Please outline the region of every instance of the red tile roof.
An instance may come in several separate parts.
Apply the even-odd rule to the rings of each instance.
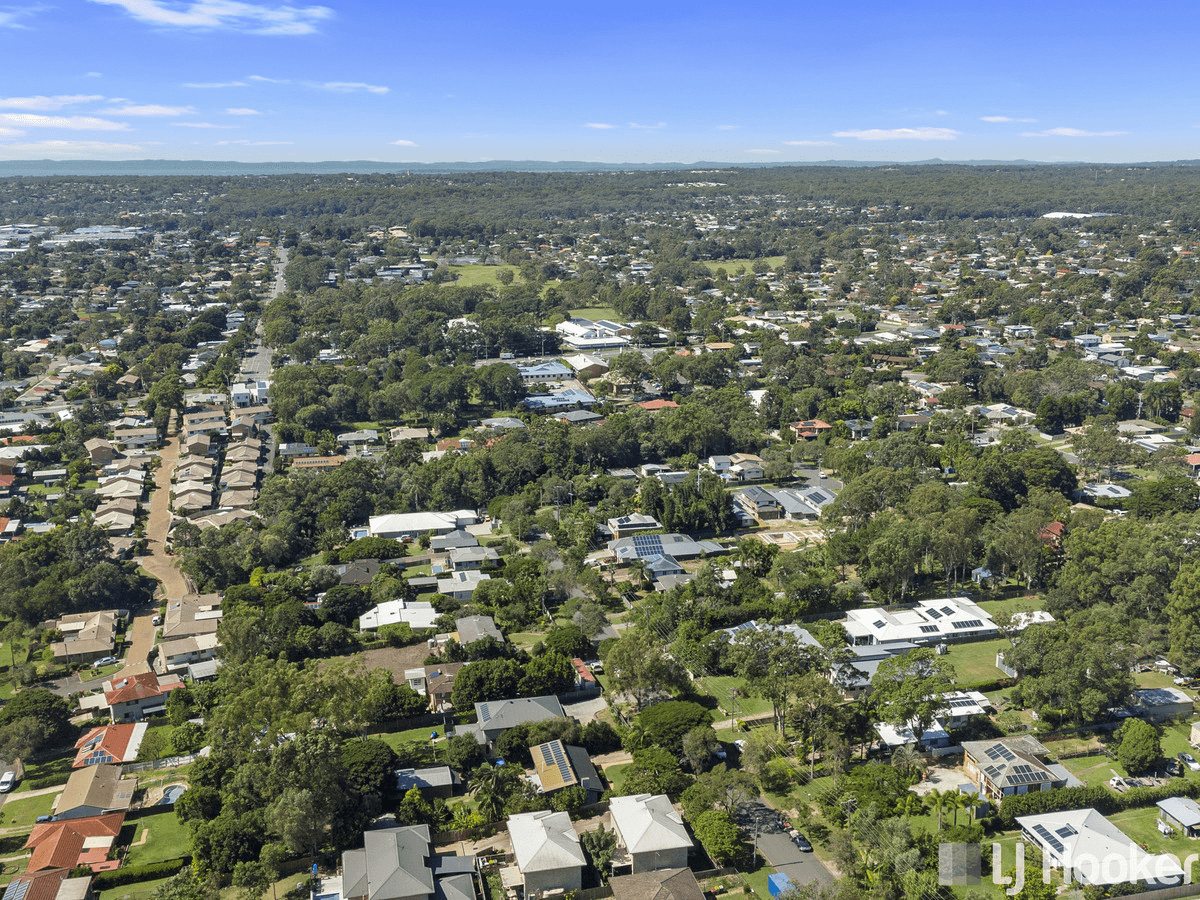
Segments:
[[[76,743],[77,755],[72,765],[73,768],[100,763],[119,763],[125,761],[124,757],[137,725],[133,724],[116,724],[94,728],[85,733]]]
[[[160,696],[164,693],[177,687],[181,687],[183,683],[160,686],[157,675],[153,673],[141,673],[125,677],[118,681],[113,683],[113,690],[105,692],[105,699],[109,706],[119,703],[123,703]]]
[[[670,408],[678,408],[679,404],[673,401],[660,399],[646,401],[635,404],[640,407],[649,411],[655,411]]]
[[[36,824],[24,847],[33,850],[26,871],[31,872],[57,868],[72,869],[78,865],[102,864],[107,858],[108,850],[124,824],[124,813],[104,815]],[[108,838],[108,842],[92,840],[97,838]],[[85,849],[85,842],[94,845]]]
[[[62,883],[70,875],[70,869],[61,868],[31,874],[27,873],[14,877],[9,886],[10,891],[13,885],[28,884],[22,900],[55,900]]]

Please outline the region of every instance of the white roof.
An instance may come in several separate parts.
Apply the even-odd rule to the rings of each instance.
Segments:
[[[539,811],[514,815],[507,820],[507,827],[511,837],[518,868],[523,874],[540,871],[551,871],[586,865],[586,860],[580,845],[580,839],[575,831],[568,813],[560,812]]]
[[[432,628],[438,616],[437,612],[429,602],[417,601],[407,602],[401,598],[378,605],[360,617],[360,629],[375,629],[384,625],[405,622],[413,629]]]
[[[892,612],[879,608],[868,608],[848,611],[845,626],[851,637],[857,639],[866,638],[868,643],[885,643],[903,641],[926,644],[999,633],[990,614],[967,597],[923,600],[914,607]]]
[[[1053,864],[1071,869],[1087,884],[1114,884],[1129,881],[1149,881],[1168,882],[1182,878],[1183,872],[1177,860],[1169,854],[1149,854],[1095,809],[1087,808],[1016,818],[1023,832],[1035,841],[1050,858]]]
[[[665,795],[638,794],[633,796],[615,797],[610,800],[610,810],[614,826],[630,853],[656,852],[691,847],[692,843],[678,813]]]
[[[433,531],[454,530],[459,526],[460,514],[452,512],[418,512],[414,513],[396,513],[369,517],[368,528],[372,536],[385,536],[393,534],[418,533]],[[470,521],[474,521],[474,513]]]

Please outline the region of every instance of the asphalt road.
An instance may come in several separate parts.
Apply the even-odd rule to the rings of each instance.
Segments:
[[[765,859],[777,870],[786,873],[794,885],[813,884],[830,885],[834,884],[834,878],[813,852],[800,852],[786,833],[774,832],[759,835],[758,846]]]

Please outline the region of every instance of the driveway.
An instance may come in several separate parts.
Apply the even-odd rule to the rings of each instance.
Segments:
[[[734,819],[743,829],[748,840],[754,841],[756,818],[758,826],[758,848],[767,862],[777,870],[786,873],[795,885],[810,884],[833,885],[835,878],[813,852],[800,852],[782,827],[783,815],[759,800],[746,804],[738,812]]]

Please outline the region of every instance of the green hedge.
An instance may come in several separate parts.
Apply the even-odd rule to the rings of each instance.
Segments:
[[[1043,791],[1006,797],[1002,802],[998,814],[999,823],[1002,829],[1013,829],[1017,817],[1090,807],[1105,815],[1128,809],[1141,808],[1153,805],[1162,800],[1177,796],[1200,799],[1200,782],[1177,779],[1165,785],[1155,787],[1135,788],[1118,795],[1103,786],[1090,786]]]
[[[955,684],[955,690],[962,691],[976,691],[984,693],[1000,690],[1013,686],[1017,680],[1006,676],[970,683]]]
[[[31,790],[37,790],[50,787],[65,785],[69,779],[69,773],[64,774],[51,775],[29,780],[25,782],[27,788]]]
[[[93,879],[93,888],[98,891],[134,883],[155,880],[172,876],[191,863],[191,856],[185,856],[176,859],[137,866],[133,866],[97,873]]]

